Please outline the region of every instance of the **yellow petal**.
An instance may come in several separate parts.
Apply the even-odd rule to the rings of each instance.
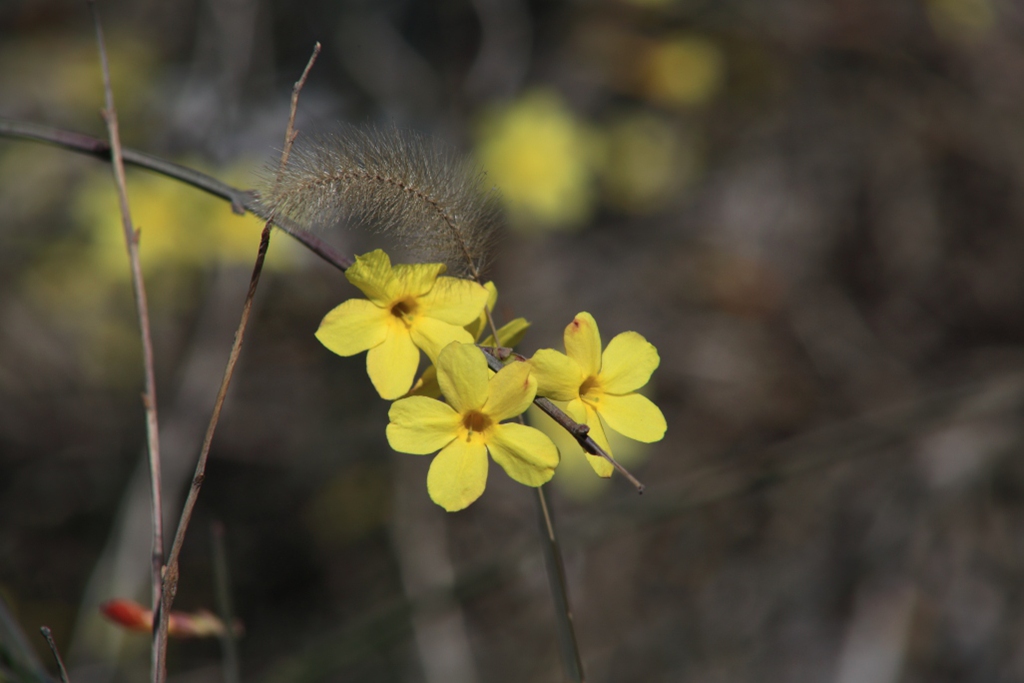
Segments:
[[[415,454],[428,454],[443,448],[456,437],[460,423],[460,416],[448,405],[438,400],[420,396],[415,396],[399,400],[393,403],[389,411],[390,422],[385,430],[391,448],[400,452]]]
[[[440,399],[442,395],[437,378],[436,367],[433,365],[429,365],[410,390],[408,394]]]
[[[612,472],[612,464],[601,458],[595,462],[605,477],[595,477],[595,470],[576,440],[554,420],[540,410],[535,403],[526,413],[529,423],[538,428],[551,438],[560,452],[560,461],[552,481],[568,497],[580,502],[591,501],[608,490],[607,478]],[[610,443],[615,449],[617,460],[628,466],[640,463],[651,449],[648,445],[627,438],[610,430],[606,434]]]
[[[413,382],[420,358],[419,352],[403,325],[399,323],[391,325],[388,335],[384,342],[370,350],[367,355],[367,371],[371,381],[381,397],[388,400],[396,399],[407,393]]]
[[[587,424],[590,429],[590,434],[601,447],[610,455],[612,453],[599,418],[596,413],[588,408],[579,398],[560,406],[572,419],[581,424]],[[602,478],[610,478],[614,468],[608,460],[600,456],[593,455],[583,450],[574,437],[568,436],[586,457],[588,463],[595,472]]]
[[[387,310],[379,307],[372,302],[365,299],[350,299],[330,311],[323,319],[315,336],[328,349],[341,356],[351,356],[381,344],[387,336],[389,327]]]
[[[498,329],[498,336],[499,340],[497,345],[494,340],[493,335],[489,335],[482,343],[483,346],[492,346],[499,345],[505,347],[514,347],[521,341],[531,324],[523,318],[516,318]]]
[[[425,352],[432,362],[435,362],[441,351],[453,342],[472,344],[474,340],[463,327],[420,315],[415,318],[409,330],[414,343]]]
[[[437,263],[430,263],[426,264],[401,264],[393,267],[392,271],[395,282],[394,297],[399,298],[410,296],[418,298],[430,291],[439,275],[446,271],[446,265]]]
[[[485,306],[488,296],[487,289],[475,282],[458,278],[441,276],[437,278],[433,287],[425,294],[418,298],[418,302],[421,307],[423,315],[463,327],[479,317]]]
[[[443,449],[433,460],[428,473],[427,482],[428,493],[433,501],[449,512],[457,511],[465,508],[481,496],[486,486],[488,463],[486,447],[482,443],[465,441],[456,439]]]
[[[528,363],[520,362],[513,362],[504,367],[490,379],[488,386],[488,396],[483,408],[483,412],[487,413],[495,423],[522,414],[527,409],[534,399],[537,385],[531,374],[531,368]]]
[[[619,334],[612,339],[603,353],[600,380],[604,391],[613,394],[626,394],[635,391],[646,384],[654,370],[658,367],[660,360],[657,349],[640,334],[631,331]]]
[[[588,407],[587,414],[587,423],[590,428],[590,435],[594,440],[609,456],[613,457],[613,453],[602,421],[597,413]],[[614,465],[605,458],[585,451],[588,462],[597,475],[604,478],[610,477],[614,471]]]
[[[565,404],[562,408],[575,422],[586,424],[588,419],[587,406],[578,397]]]
[[[486,304],[486,309],[489,311],[493,311],[495,305],[498,297],[498,294],[496,286],[493,281],[489,281],[483,285],[488,292]]]
[[[563,410],[578,423],[587,424],[590,429],[589,434],[602,449],[611,456],[612,452],[600,419],[597,413],[579,398],[568,403]],[[588,461],[595,473],[604,478],[610,477],[614,469],[613,465],[606,459],[601,456],[594,455],[584,451]]]
[[[497,425],[488,439],[487,444],[492,458],[502,467],[511,478],[520,483],[536,487],[550,480],[559,461],[558,451],[551,439],[537,429],[516,423]]]
[[[488,326],[487,316],[485,312],[481,311],[480,315],[473,321],[464,327],[470,334],[477,341]],[[486,305],[486,311],[492,311],[497,299],[497,291],[496,287],[492,281],[488,281],[484,286],[488,293]]]
[[[642,394],[632,393],[623,396],[607,394],[603,398],[600,408],[600,414],[610,428],[630,438],[647,443],[662,439],[666,430],[665,418],[659,408]]]
[[[436,363],[439,384],[442,392],[450,405],[460,413],[482,408],[488,397],[488,386],[489,372],[487,363],[482,351],[472,344],[452,343],[441,352]]]
[[[567,355],[578,363],[582,369],[585,377],[598,375],[601,368],[601,341],[597,325],[592,315],[586,312],[580,312],[566,328],[564,334],[564,342]]]
[[[345,271],[346,278],[363,292],[372,301],[382,307],[388,307],[394,297],[396,284],[389,256],[382,250],[378,249],[360,256],[356,256],[356,262]]]
[[[533,369],[533,376],[537,382],[537,394],[554,400],[569,401],[579,398],[579,388],[585,377],[580,365],[573,359],[552,349],[539,349],[529,361]]]
[[[599,413],[588,405],[584,404],[586,407],[586,415],[585,422],[590,429],[589,434],[606,453],[613,455],[612,451],[605,433],[604,425],[601,420]]]

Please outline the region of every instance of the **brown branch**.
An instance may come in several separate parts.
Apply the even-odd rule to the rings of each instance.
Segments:
[[[120,210],[125,240],[130,263],[134,295],[141,333],[145,382],[143,401],[146,417],[146,428],[151,484],[153,537],[151,558],[152,572],[152,603],[154,611],[159,608],[162,594],[163,540],[161,469],[156,388],[153,352],[147,300],[139,254],[139,234],[132,225],[127,193],[123,158],[120,141],[118,120],[115,106],[105,43],[98,11],[93,0],[87,0],[93,17],[101,65],[106,107],[101,112],[108,129],[113,170],[118,192]],[[163,661],[159,638],[154,637],[152,655],[154,683],[163,681]]]
[[[203,482],[210,449],[234,371],[237,364],[268,247],[273,219],[269,218],[264,226],[258,251],[240,320],[198,459],[191,486],[184,505],[168,558],[164,589],[160,607],[160,617],[158,629],[165,644],[169,614],[176,594],[179,575],[179,559],[184,540]],[[299,94],[322,47],[317,43],[305,70],[293,90],[290,115],[285,137],[285,145],[282,153],[281,168],[285,167],[297,134],[294,130],[294,122]]]

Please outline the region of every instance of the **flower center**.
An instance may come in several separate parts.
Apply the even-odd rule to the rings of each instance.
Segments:
[[[465,429],[472,433],[478,433],[486,431],[493,423],[492,419],[487,415],[479,411],[473,410],[464,413],[462,422]]]
[[[602,392],[600,382],[597,376],[591,375],[585,379],[579,388],[579,395],[582,397],[591,398],[596,400]]]
[[[417,302],[412,298],[406,298],[393,303],[390,311],[393,316],[400,319],[408,325],[410,324],[418,308]]]

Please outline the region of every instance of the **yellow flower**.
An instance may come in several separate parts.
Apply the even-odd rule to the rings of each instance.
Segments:
[[[412,384],[420,360],[419,348],[433,361],[444,347],[454,341],[472,343],[472,337],[463,327],[478,317],[487,300],[487,290],[477,283],[457,278],[439,276],[447,268],[442,264],[392,265],[387,254],[379,249],[356,258],[356,263],[345,272],[346,278],[367,295],[368,299],[351,299],[328,312],[315,335],[328,349],[342,356],[351,356],[367,350],[367,372],[382,399],[395,399],[406,393]]]
[[[496,286],[490,281],[484,285],[488,292],[486,311],[481,311],[479,317],[465,327],[474,341],[478,341],[480,337],[488,327],[487,312],[493,311],[498,296]],[[512,320],[497,330],[501,347],[513,347],[520,342],[531,324],[522,317]],[[409,392],[410,395],[418,395],[439,398],[441,393],[437,380],[436,369],[434,365],[430,365],[423,373]],[[494,336],[490,333],[480,345],[484,346],[495,346]]]
[[[528,363],[514,362],[492,376],[482,351],[473,345],[453,343],[443,350],[436,362],[439,383],[448,403],[422,396],[414,396],[395,401],[390,410],[386,434],[392,449],[401,452],[422,455],[441,450],[431,463],[427,479],[428,492],[433,501],[450,512],[463,509],[479,498],[485,489],[488,469],[488,453],[514,480],[534,488],[550,480],[559,461],[558,451],[550,439],[537,429],[516,423],[501,424],[503,420],[522,414],[533,401],[537,388]]]
[[[647,398],[636,391],[646,384],[661,361],[656,348],[637,332],[624,332],[613,338],[602,354],[600,334],[594,317],[583,311],[565,328],[564,341],[567,355],[550,349],[540,349],[530,361],[540,394],[556,401],[567,402],[564,409],[573,419],[590,427],[590,434],[601,447],[611,454],[605,431],[607,427],[631,439],[648,443],[660,440],[666,431],[666,422],[659,408]],[[606,460],[597,456],[588,456],[589,463],[600,476],[609,477],[614,467]]]

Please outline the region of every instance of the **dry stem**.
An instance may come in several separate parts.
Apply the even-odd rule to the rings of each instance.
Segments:
[[[105,99],[105,109],[101,111],[108,129],[113,169],[117,187],[124,235],[131,268],[134,297],[140,326],[145,380],[143,399],[146,416],[147,446],[151,476],[153,541],[151,558],[152,570],[152,604],[154,611],[159,609],[162,594],[163,538],[161,476],[157,402],[153,353],[147,300],[138,249],[139,235],[132,224],[127,194],[123,158],[105,43],[98,11],[93,0],[87,0],[93,17],[102,70]],[[154,682],[159,683],[162,679],[163,660],[160,639],[154,636],[152,653]]]

